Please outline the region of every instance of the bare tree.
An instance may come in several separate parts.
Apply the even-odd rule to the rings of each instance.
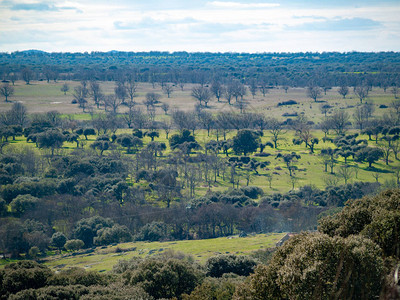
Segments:
[[[127,97],[127,91],[125,85],[120,82],[119,81],[117,85],[114,89],[116,99],[117,97],[120,101],[121,99],[121,104],[124,104]]]
[[[345,184],[347,184],[348,180],[352,177],[353,173],[353,168],[347,165],[343,165],[345,166],[340,166],[337,172],[338,176],[344,179]]]
[[[133,78],[129,78],[131,79],[128,79],[128,84],[127,82],[126,90],[131,102],[134,102],[134,98],[136,95],[137,88],[137,84]]]
[[[64,83],[60,89],[60,91],[64,92],[64,95],[66,95],[66,94],[69,90],[69,85],[66,83]]]
[[[165,114],[166,116],[168,113],[169,107],[170,107],[168,103],[163,103],[162,102],[161,107]]]
[[[391,90],[391,92],[394,96],[395,99],[398,99],[398,95],[397,97],[399,90],[397,86],[393,86]]]
[[[95,104],[96,104],[97,108],[99,108],[100,104],[101,101],[104,95],[102,93],[101,88],[98,82],[92,80],[90,83],[88,94],[92,97]]]
[[[274,148],[276,149],[278,145],[277,143],[280,138],[281,135],[287,133],[282,129],[284,129],[282,124],[278,119],[274,118],[271,118],[267,120],[267,126],[269,130],[269,131],[272,135],[272,140],[274,144]]]
[[[31,80],[32,80],[33,76],[33,72],[30,68],[27,67],[23,69],[22,68],[21,72],[23,80],[29,85]]]
[[[79,107],[83,109],[83,113],[85,111],[87,100],[86,101],[87,95],[87,89],[83,86],[81,85],[74,88],[73,96],[75,101],[79,104]]]
[[[172,85],[170,84],[166,84],[163,86],[163,90],[164,92],[167,96],[167,98],[170,98],[171,95],[174,90]]]
[[[311,86],[307,88],[307,96],[312,99],[316,102],[318,101],[316,100],[322,97],[322,95],[321,88],[320,88],[316,86]]]
[[[346,128],[349,122],[349,116],[347,112],[340,110],[338,111],[337,111],[329,118],[331,123],[332,128],[336,133],[337,135],[341,135],[345,133],[346,132]]]
[[[344,100],[349,92],[349,90],[347,86],[342,86],[338,89],[338,93],[343,97]]]
[[[214,95],[219,103],[220,99],[224,94],[225,93],[225,89],[223,85],[218,81],[213,81],[212,85],[211,86],[211,90]]]
[[[210,101],[211,97],[212,94],[211,94],[210,90],[202,86],[198,86],[200,87],[194,87],[191,94],[193,98],[197,99],[199,102],[201,106],[203,101],[204,101],[206,107],[207,107],[207,103]]]
[[[367,86],[356,86],[354,90],[354,91],[356,95],[360,100],[360,103],[363,103],[363,101],[368,95],[368,91],[369,91]]]
[[[10,102],[8,101],[8,97],[9,97],[14,94],[14,88],[7,83],[5,83],[5,85],[4,83],[0,89],[0,93],[5,97],[5,102]]]
[[[253,98],[254,98],[256,94],[258,89],[256,81],[254,80],[255,79],[251,80],[249,85],[250,93],[251,93]]]
[[[105,109],[107,112],[107,108],[110,107],[112,112],[115,113],[117,113],[118,107],[122,104],[122,100],[114,95],[108,95],[104,97],[104,101]]]

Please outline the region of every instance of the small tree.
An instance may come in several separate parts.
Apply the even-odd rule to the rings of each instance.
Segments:
[[[200,87],[194,87],[192,90],[192,94],[191,92],[192,97],[198,100],[200,105],[202,105],[202,102],[204,102],[206,107],[207,107],[207,103],[210,101],[211,97],[212,94],[211,94],[210,90],[202,86],[198,86]]]
[[[318,101],[316,100],[322,97],[322,93],[321,88],[320,88],[316,86],[311,86],[307,88],[307,96],[312,99],[316,102]]]
[[[61,254],[61,249],[63,248],[67,241],[67,240],[66,236],[62,233],[61,232],[57,232],[53,234],[51,240],[51,245],[57,248]]]
[[[170,84],[165,84],[163,87],[163,91],[167,96],[169,99],[171,95],[174,90],[172,85]]]
[[[84,242],[82,240],[78,239],[73,239],[68,241],[67,241],[64,246],[66,250],[71,251],[76,251],[83,248],[84,246]]]
[[[346,97],[346,96],[349,92],[349,90],[347,86],[342,86],[338,89],[338,93],[343,97],[344,100]]]
[[[66,83],[64,83],[60,89],[63,93],[64,91],[64,95],[66,95],[66,94],[69,90],[69,85]]]
[[[241,154],[242,152],[245,156],[249,153],[251,153],[256,152],[260,142],[260,137],[254,132],[250,130],[244,129],[243,130],[239,130],[237,134],[233,139],[233,149],[236,154]]]
[[[354,90],[355,94],[356,94],[360,101],[360,103],[363,103],[363,101],[368,95],[368,87],[366,86],[356,86]]]
[[[8,101],[8,97],[9,97],[14,94],[14,88],[7,83],[5,83],[5,85],[4,83],[0,89],[0,93],[5,97],[5,102],[10,102]]]

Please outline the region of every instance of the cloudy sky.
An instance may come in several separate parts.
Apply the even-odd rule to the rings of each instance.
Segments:
[[[221,0],[217,1],[165,0],[55,0],[51,1],[29,0],[0,0],[0,52],[34,49],[59,52],[74,51],[107,51],[111,50],[142,51],[158,50],[165,51],[253,52],[340,51],[400,51],[400,0],[311,0],[307,1],[285,0]]]

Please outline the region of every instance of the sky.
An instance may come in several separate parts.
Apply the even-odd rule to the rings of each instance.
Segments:
[[[285,0],[268,1],[258,0],[202,0],[198,1],[184,0],[75,0],[56,0],[52,1],[30,0],[0,0],[0,52],[10,52],[34,49],[52,52],[82,52],[119,50],[124,51],[155,51],[222,52],[289,52],[310,51],[314,52],[331,51],[400,51],[400,0],[383,0],[379,1],[367,0],[311,0],[307,1]]]

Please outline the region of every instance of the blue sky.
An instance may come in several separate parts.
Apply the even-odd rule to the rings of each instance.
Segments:
[[[385,0],[381,1],[365,0],[361,1],[341,0],[298,1],[292,0],[271,1],[255,0],[208,0],[193,1],[183,0],[162,1],[158,0],[65,0],[44,1],[30,0],[0,0],[0,51],[5,52],[32,49],[60,52],[71,51],[106,51],[113,50],[136,51],[200,51],[223,52],[282,52],[315,51],[400,51],[400,1]]]

